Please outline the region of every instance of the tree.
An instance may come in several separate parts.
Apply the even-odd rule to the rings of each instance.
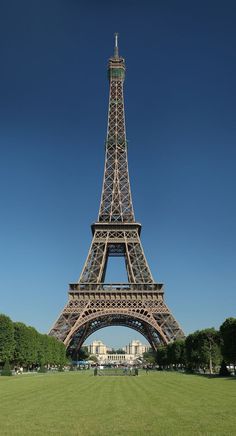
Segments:
[[[14,351],[15,346],[14,331],[14,327],[13,323],[9,317],[2,314],[0,314],[0,362],[3,363],[8,360],[12,362]]]
[[[6,360],[3,367],[1,374],[1,376],[12,376],[12,373],[9,362],[10,361]]]
[[[81,361],[83,360],[87,360],[89,356],[88,347],[86,346],[82,346],[84,347],[81,347],[77,354],[77,360]]]
[[[201,360],[200,362],[199,350],[198,341],[198,337],[199,331],[197,331],[193,333],[189,335],[188,335],[185,341],[186,362],[187,368],[188,370],[192,371],[200,366]]]
[[[67,362],[65,345],[60,341],[53,337],[43,334],[38,333],[33,327],[29,327],[20,322],[13,323],[10,318],[4,315],[0,315],[0,363],[3,363],[7,361],[14,361],[16,364],[27,367],[37,365],[43,367],[46,365],[65,365]]]
[[[89,360],[90,360],[96,363],[98,362],[98,360],[96,356],[92,354],[92,355],[89,356]]]
[[[220,328],[220,332],[223,340],[222,349],[222,353],[225,361],[229,364],[233,364],[234,366],[234,370],[235,372],[236,360],[236,318],[227,318],[221,326]]]
[[[162,368],[166,367],[168,363],[167,354],[167,346],[159,346],[156,353],[156,360],[161,369]]]
[[[212,374],[213,370],[213,367],[220,364],[222,358],[221,354],[220,345],[220,337],[219,333],[213,328],[203,330],[194,332],[187,337],[185,342],[186,356],[187,364],[189,369],[193,370],[199,368],[205,369],[207,367]]]
[[[42,367],[46,365],[62,365],[66,364],[67,360],[66,355],[66,350],[65,346],[62,342],[51,336],[45,335],[41,335],[40,333],[39,337],[38,360],[40,367]]]
[[[219,332],[213,328],[209,328],[200,331],[198,335],[198,343],[201,366],[207,366],[211,375],[213,372],[213,367],[219,365],[222,359],[221,350],[221,340]]]
[[[40,333],[38,333],[36,329],[30,326],[28,328],[30,340],[30,346],[29,359],[30,365],[38,365],[39,345],[40,347]]]
[[[53,337],[49,336],[48,337],[48,347],[50,351],[48,364],[49,363],[50,364],[63,366],[67,363],[66,352],[66,348],[64,344],[64,343]]]
[[[173,345],[174,355],[175,362],[174,363],[175,365],[179,365],[181,366],[185,365],[186,361],[185,348],[185,339],[179,339],[175,341],[174,341]]]
[[[39,337],[39,341],[38,346],[39,344],[38,351],[38,356],[37,360],[40,367],[43,367],[49,363],[51,359],[50,352],[50,350],[48,346],[48,336],[45,334],[40,334]]]
[[[47,347],[48,357],[48,361],[47,363],[51,365],[57,365],[59,362],[59,350],[58,343],[57,339],[51,336],[47,336]]]
[[[14,359],[15,363],[21,366],[28,366],[33,363],[32,360],[32,351],[31,349],[32,345],[31,334],[31,330],[24,324],[19,322],[15,322],[17,323],[14,323],[14,336],[15,340]]]
[[[221,364],[221,366],[219,372],[219,376],[224,377],[229,377],[230,375],[230,373],[224,360],[223,360]]]
[[[145,361],[146,361],[150,364],[155,364],[156,362],[156,356],[153,350],[151,349],[148,351],[143,353],[143,357]]]
[[[175,365],[175,355],[174,351],[173,342],[170,342],[166,347],[167,364],[171,366],[171,368],[174,363]]]
[[[114,351],[116,352],[114,353],[119,354],[125,354],[125,351],[122,349],[120,348]]]
[[[61,366],[63,366],[67,364],[68,362],[68,360],[66,356],[66,348],[63,342],[62,342],[58,340],[57,343],[58,341],[58,357],[59,359],[58,364]]]
[[[174,365],[175,367],[181,365],[181,366],[185,364],[185,359],[186,361],[185,354],[185,340],[181,339],[180,339],[173,342],[172,342],[167,345],[167,358],[168,364]]]

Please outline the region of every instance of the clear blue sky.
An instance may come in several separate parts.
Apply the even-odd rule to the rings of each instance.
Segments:
[[[91,241],[90,225],[97,217],[102,184],[108,101],[107,61],[113,50],[113,33],[119,32],[120,51],[126,60],[125,100],[131,183],[136,219],[143,224],[142,241],[155,280],[165,283],[166,302],[186,333],[205,327],[219,326],[227,316],[236,316],[236,211],[235,198],[236,176],[235,166],[236,150],[236,84],[236,1],[164,1],[92,1],[66,0],[28,1],[9,0],[1,4],[0,27],[1,68],[0,73],[0,193],[1,203],[0,226],[0,311],[46,333],[67,301],[68,283],[77,281]],[[96,338],[115,346],[123,345],[139,335],[126,329],[111,328],[96,333]],[[115,277],[114,266],[109,273]]]

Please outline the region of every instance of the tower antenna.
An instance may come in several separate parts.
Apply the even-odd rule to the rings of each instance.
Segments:
[[[118,48],[118,33],[116,33],[114,34],[115,38],[115,42],[114,53],[114,57],[117,58],[119,57]]]

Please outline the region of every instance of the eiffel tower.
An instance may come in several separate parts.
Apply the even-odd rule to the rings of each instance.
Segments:
[[[115,40],[114,55],[109,59],[108,72],[110,86],[108,120],[104,177],[98,220],[91,226],[93,237],[87,258],[78,282],[69,285],[69,300],[49,333],[64,342],[70,354],[80,349],[86,338],[99,329],[109,326],[124,326],[134,329],[143,335],[155,351],[159,344],[167,344],[175,339],[185,337],[183,332],[164,301],[164,293],[163,284],[155,282],[146,259],[140,240],[141,226],[135,219],[131,195],[128,168],[123,89],[123,85],[125,77],[125,59],[119,56],[118,45],[118,34],[115,34]],[[124,256],[128,279],[128,283],[105,283],[106,267],[110,256]]]

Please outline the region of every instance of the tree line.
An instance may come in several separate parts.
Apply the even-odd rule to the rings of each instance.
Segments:
[[[160,368],[173,368],[177,369],[182,368],[188,371],[192,372],[200,370],[212,373],[217,371],[220,366],[222,375],[227,375],[227,365],[233,365],[235,373],[236,365],[236,318],[227,318],[218,331],[212,328],[197,331],[188,335],[185,339],[177,340],[168,344],[167,346],[159,346],[156,353],[145,353],[144,357],[152,363],[157,363]],[[64,366],[68,361],[66,355],[66,348],[62,342],[52,337],[45,334],[40,334],[35,328],[27,326],[20,322],[14,322],[6,315],[0,314],[0,367],[3,367],[5,362],[10,362],[11,366],[17,367],[21,366],[27,369],[38,367],[55,366]],[[88,357],[88,353],[86,349],[86,352],[83,358]]]
[[[195,372],[200,370],[203,372],[208,372],[211,374],[214,372],[218,372],[219,368],[222,375],[227,375],[228,371],[227,366],[231,365],[234,366],[234,373],[236,366],[236,318],[227,318],[218,331],[213,328],[208,328],[203,330],[199,330],[189,335],[183,340],[177,340],[168,344],[167,346],[160,346],[154,356],[154,359],[160,368],[176,368],[174,369],[182,368],[190,372]]]
[[[11,366],[18,367],[23,367],[29,369],[37,367],[45,367],[50,365],[61,366],[65,365],[67,362],[66,353],[66,349],[63,343],[53,337],[44,334],[40,334],[35,328],[26,326],[26,325],[20,322],[14,322],[7,316],[3,314],[0,314],[0,366],[3,367],[5,362],[10,362]]]

